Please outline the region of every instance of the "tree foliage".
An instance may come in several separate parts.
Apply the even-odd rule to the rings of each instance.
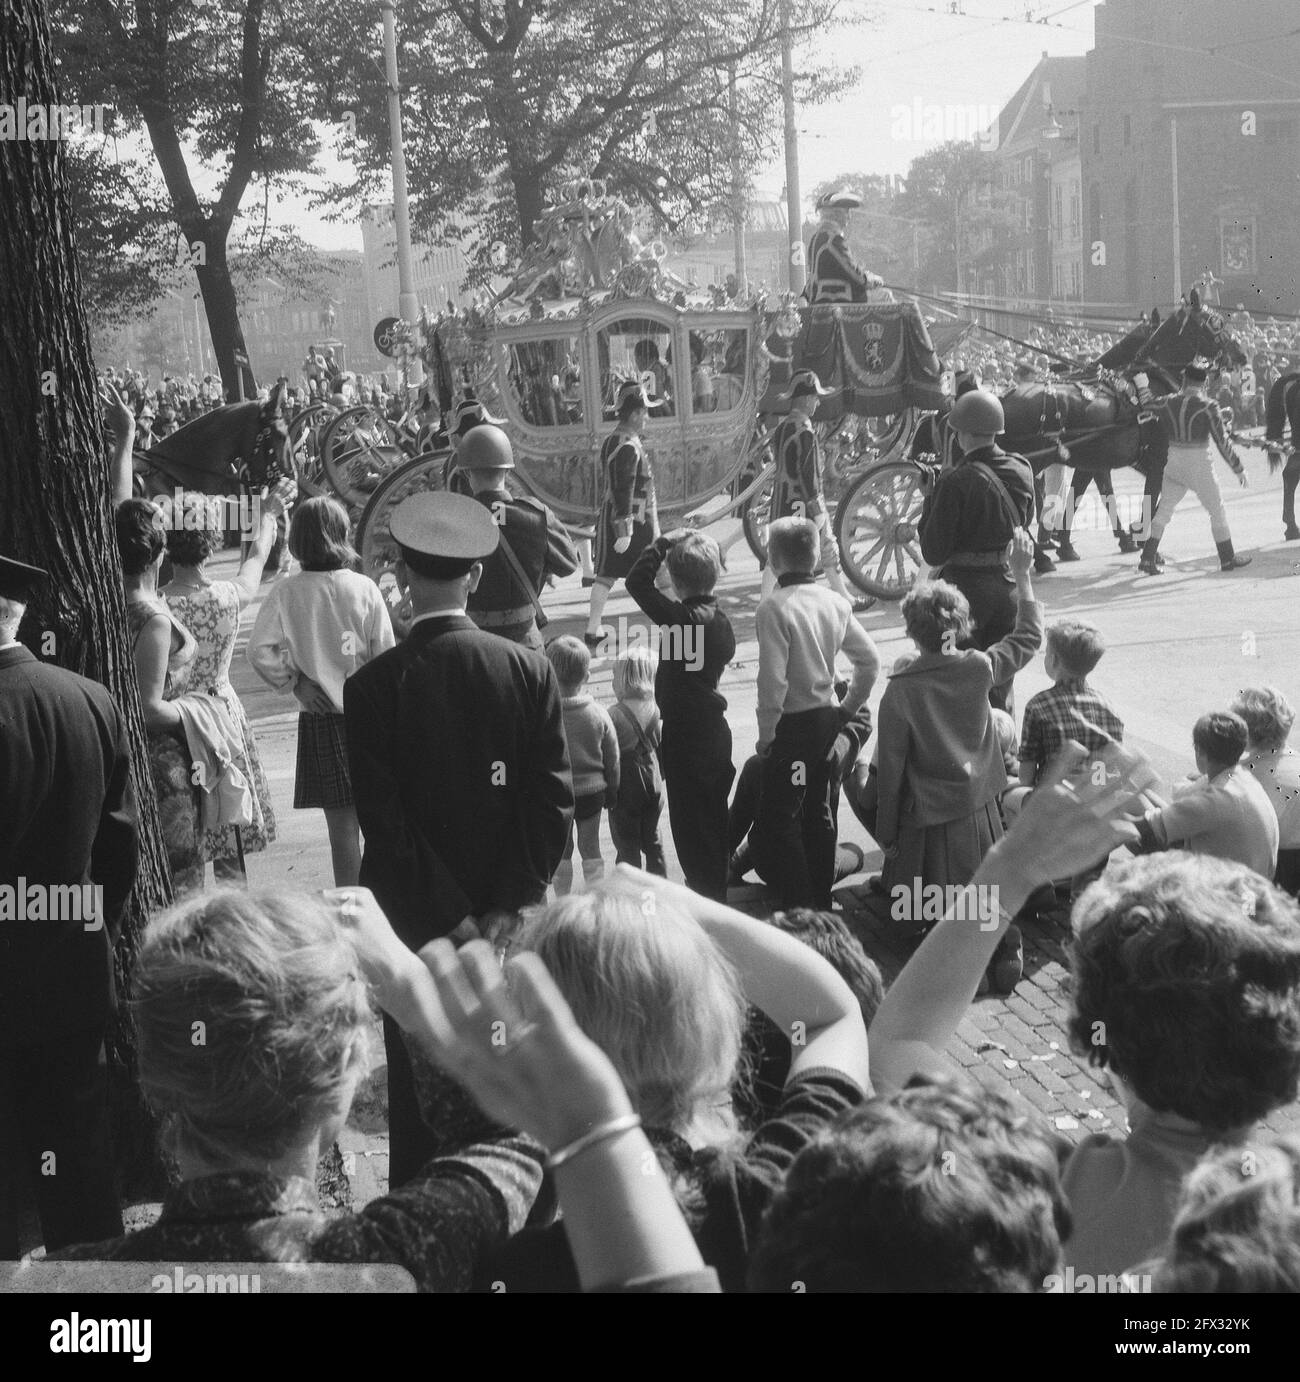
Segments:
[[[266,197],[299,186],[314,166],[320,146],[305,108],[313,71],[301,62],[297,41],[314,23],[316,10],[298,0],[197,0],[185,5],[144,0],[51,0],[50,10],[63,90],[79,104],[102,103],[110,109],[117,134],[146,133],[156,159],[170,214],[183,240],[187,260],[196,270],[226,389],[237,386],[236,354],[245,349],[227,257],[228,240],[252,183],[261,181]],[[245,390],[255,382],[245,374]]]
[[[648,207],[658,227],[671,232],[733,197],[734,159],[745,175],[774,151],[780,128],[779,57],[782,16],[781,0],[719,0],[707,6],[676,0],[649,6],[630,0],[408,0],[399,8],[406,141],[416,232],[433,243],[462,242],[484,278],[490,273],[493,250],[516,256],[548,201],[558,198],[564,183],[590,175],[630,202]],[[364,44],[343,44],[327,24],[313,31],[327,96],[317,114],[338,123],[358,171],[357,182],[336,194],[352,201],[381,189],[389,151],[384,81]],[[797,39],[862,19],[856,0],[791,0],[791,33]],[[826,98],[852,79],[850,71],[826,70],[802,75],[797,96],[805,104]],[[728,78],[736,70],[734,109]]]

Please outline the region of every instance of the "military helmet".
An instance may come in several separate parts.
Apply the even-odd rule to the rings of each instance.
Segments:
[[[515,469],[512,446],[508,435],[500,428],[490,424],[481,424],[474,427],[460,439],[457,450],[457,461],[460,467],[470,470],[497,469]]]
[[[972,389],[956,399],[949,415],[949,422],[954,430],[977,436],[995,436],[1004,431],[1005,419],[1001,402],[996,396],[984,390]]]

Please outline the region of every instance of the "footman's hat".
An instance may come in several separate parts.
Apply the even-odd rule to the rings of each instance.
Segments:
[[[816,209],[820,211],[828,209],[851,210],[861,207],[863,199],[845,186],[825,193],[817,202]]]
[[[497,550],[500,532],[488,509],[469,497],[446,492],[412,494],[397,506],[390,521],[390,531],[393,538],[402,548],[416,554],[470,564],[485,558]]]
[[[827,397],[838,391],[825,387],[817,374],[812,369],[797,370],[792,377],[789,388],[777,398],[779,402],[788,403],[801,396],[812,395]]]
[[[493,416],[479,400],[471,395],[457,401],[452,410],[451,431],[459,436],[467,433],[470,428],[480,424],[500,426],[504,419]]]
[[[0,555],[0,597],[24,604],[29,602],[34,592],[41,582],[48,579],[48,573],[42,569],[11,558]]]

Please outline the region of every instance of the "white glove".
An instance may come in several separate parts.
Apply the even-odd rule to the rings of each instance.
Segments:
[[[633,539],[629,536],[619,536],[615,541],[614,548],[615,552],[620,555],[626,553],[630,547]]]

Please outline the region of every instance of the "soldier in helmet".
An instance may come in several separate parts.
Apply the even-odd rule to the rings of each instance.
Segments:
[[[1012,632],[1016,615],[1015,583],[1009,571],[1008,547],[1015,530],[1029,527],[1035,513],[1034,484],[1031,467],[1023,457],[1001,451],[995,440],[1006,426],[1001,403],[995,395],[975,388],[956,399],[947,418],[961,453],[951,468],[930,481],[919,524],[922,555],[937,577],[959,588],[969,601],[973,623],[970,646],[984,651]],[[1011,690],[1010,682],[994,687],[989,699],[999,708],[1007,708]]]
[[[472,490],[461,457],[461,448],[464,440],[471,430],[482,425],[501,427],[503,419],[493,416],[478,399],[470,393],[456,402],[452,410],[447,436],[452,452],[448,465],[447,488],[452,492],[472,497]]]
[[[861,205],[861,198],[842,188],[823,196],[816,205],[821,220],[809,242],[807,298],[811,304],[836,303],[866,303],[869,289],[882,286],[883,279],[859,266],[848,247],[846,236],[851,211]]]
[[[501,532],[497,550],[483,560],[483,573],[478,585],[468,596],[467,613],[478,627],[539,651],[544,647],[538,619],[544,623],[539,596],[549,577],[568,576],[578,568],[578,554],[566,530],[547,506],[530,496],[515,498],[506,487],[506,479],[515,467],[510,439],[501,428],[487,424],[475,426],[461,439],[458,454],[462,474],[467,478],[476,500],[488,509]]]

